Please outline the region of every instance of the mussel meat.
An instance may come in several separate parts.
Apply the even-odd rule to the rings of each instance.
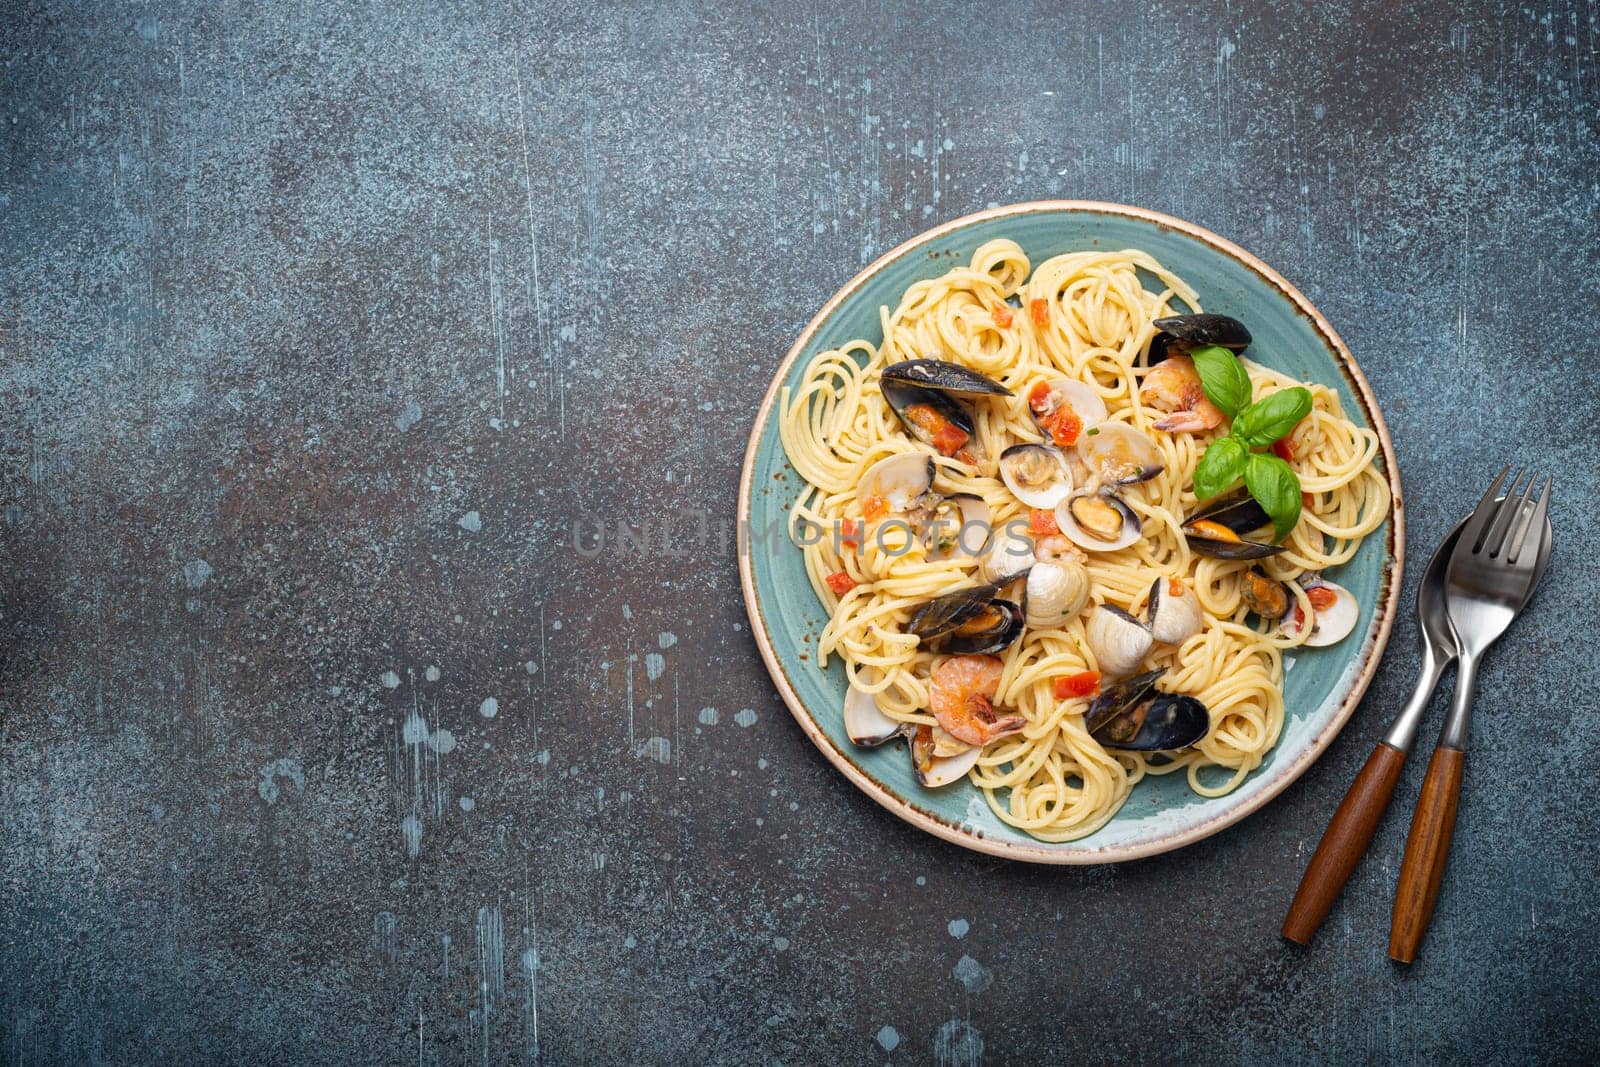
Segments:
[[[1284,583],[1268,575],[1257,565],[1241,577],[1240,594],[1248,609],[1265,620],[1275,621],[1283,618],[1295,602],[1292,594]]]
[[[1271,519],[1260,505],[1248,495],[1218,498],[1189,515],[1182,524],[1181,529],[1190,548],[1198,554],[1212,558],[1227,560],[1259,559],[1278,554],[1285,550],[1282,546],[1244,539],[1243,535],[1270,525]]]
[[[1125,485],[1146,481],[1159,475],[1165,469],[1160,453],[1154,443],[1144,434],[1124,423],[1104,422],[1085,430],[1075,446],[1079,457],[1088,470],[1104,484]]]
[[[1154,320],[1153,324],[1158,331],[1149,344],[1147,365],[1155,365],[1171,355],[1185,354],[1194,348],[1215,345],[1240,353],[1251,343],[1252,337],[1242,322],[1229,316],[1209,314],[1197,314],[1168,317]]]
[[[1194,697],[1157,691],[1154,684],[1166,671],[1158,669],[1121,682],[1105,690],[1090,704],[1085,716],[1085,726],[1096,740],[1108,748],[1142,751],[1170,751],[1191,747],[1204,738],[1210,729],[1209,712],[1203,703]]]
[[[1007,447],[1000,456],[999,469],[1002,480],[1016,498],[1031,508],[1054,509],[1073,489],[1073,479],[1064,454],[1050,446],[1024,443]]]
[[[1079,562],[1038,562],[1029,570],[1026,582],[1023,605],[1026,625],[1035,628],[1058,627],[1080,611],[1088,598],[1090,590],[1090,579],[1087,569]]]
[[[1015,641],[1024,628],[1024,619],[1020,606],[997,597],[998,585],[986,584],[966,588],[926,602],[913,613],[908,624],[908,631],[917,636],[933,650],[960,654],[983,654],[1001,651]]]
[[[1040,381],[1028,391],[1028,405],[1035,423],[1048,441],[1062,448],[1074,446],[1084,430],[1106,419],[1108,410],[1102,397],[1085,383],[1062,378]]]
[[[1201,630],[1203,622],[1201,607],[1197,595],[1179,578],[1162,576],[1153,581],[1148,597],[1147,620],[1154,640],[1164,644],[1179,645]]]
[[[898,380],[886,379],[881,382],[883,396],[913,438],[930,445],[941,455],[954,458],[964,463],[976,465],[981,453],[974,438],[975,430],[974,417],[964,404],[943,392]]]
[[[968,396],[1012,396],[1012,391],[985,375],[954,362],[932,359],[914,359],[888,365],[880,374],[884,382],[899,382],[952,394]]]
[[[1142,534],[1142,522],[1131,507],[1111,491],[1078,493],[1061,502],[1055,510],[1056,523],[1063,535],[1082,548],[1093,551],[1113,551],[1136,543]]]
[[[1085,639],[1098,667],[1105,675],[1116,676],[1127,675],[1140,666],[1155,642],[1150,629],[1122,609],[1109,605],[1101,605],[1090,616],[1085,629]]]

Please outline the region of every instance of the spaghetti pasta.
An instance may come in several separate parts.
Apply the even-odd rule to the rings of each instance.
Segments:
[[[941,494],[974,494],[986,503],[995,531],[1031,517],[994,471],[994,459],[1009,445],[1043,439],[1024,398],[1037,382],[1064,377],[1086,384],[1104,400],[1108,420],[1147,434],[1162,456],[1160,474],[1119,494],[1141,522],[1141,536],[1126,548],[1090,554],[1088,605],[1058,627],[1029,627],[1004,652],[995,704],[1025,718],[1026,726],[985,746],[969,776],[1000,819],[1044,841],[1067,841],[1089,835],[1113,817],[1145,774],[1185,773],[1194,792],[1214,797],[1236,789],[1276,744],[1284,722],[1283,651],[1305,641],[1309,626],[1296,632],[1254,621],[1240,591],[1250,563],[1199,556],[1179,528],[1198,503],[1190,481],[1200,455],[1225,429],[1169,433],[1152,427],[1162,414],[1141,402],[1138,389],[1150,370],[1139,360],[1155,334],[1152,320],[1175,313],[1176,302],[1198,313],[1201,301],[1190,286],[1142,251],[1083,251],[1056,256],[1033,267],[1018,244],[1000,239],[978,247],[969,264],[909,287],[895,309],[881,309],[882,342],[856,340],[812,358],[797,385],[781,391],[781,443],[806,485],[790,514],[790,536],[801,546],[810,583],[830,616],[817,644],[821,665],[839,655],[853,687],[872,695],[880,712],[899,723],[936,725],[930,705],[931,675],[949,657],[927,650],[906,624],[919,604],[976,582],[977,555],[931,553],[901,524],[868,521],[858,487],[865,470],[898,452],[930,454]],[[1145,662],[1168,670],[1162,688],[1198,698],[1210,712],[1210,728],[1196,745],[1178,752],[1149,753],[1105,747],[1085,727],[1089,696],[1055,697],[1055,680],[1098,669],[1084,631],[1089,613],[1102,603],[1138,615],[1157,575],[1191,585],[1202,611],[1203,626],[1176,646],[1156,645]],[[1271,577],[1287,582],[1301,609],[1311,611],[1297,578],[1345,563],[1389,513],[1389,488],[1373,465],[1379,438],[1345,418],[1334,390],[1308,383],[1314,407],[1294,431],[1292,464],[1305,495],[1301,517],[1277,555],[1260,562]],[[956,363],[994,378],[1016,395],[973,404],[976,464],[934,453],[908,436],[882,393],[880,373],[891,364],[927,356]],[[1253,396],[1301,384],[1246,360]]]

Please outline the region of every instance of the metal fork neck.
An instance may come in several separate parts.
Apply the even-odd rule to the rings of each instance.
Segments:
[[[1459,653],[1457,678],[1450,711],[1439,741],[1440,746],[1461,750],[1465,749],[1469,731],[1480,651],[1463,648]]]
[[[1422,670],[1413,694],[1405,707],[1396,719],[1384,739],[1384,743],[1402,752],[1409,752],[1413,746],[1435,688],[1449,661],[1438,656],[1431,644],[1424,644]]]

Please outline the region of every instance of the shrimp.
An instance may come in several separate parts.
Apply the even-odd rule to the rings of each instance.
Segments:
[[[1069,562],[1082,565],[1088,562],[1088,556],[1063,535],[1058,533],[1035,540],[1034,553],[1037,562]]]
[[[1167,415],[1153,423],[1155,428],[1169,432],[1199,432],[1212,429],[1220,425],[1224,414],[1205,397],[1202,383],[1189,356],[1172,356],[1150,369],[1139,389],[1139,401]]]
[[[1003,669],[1002,661],[998,657],[966,655],[949,658],[933,672],[930,690],[930,706],[941,727],[955,738],[969,745],[984,746],[1001,737],[1020,732],[1027,723],[1021,715],[997,716],[992,701],[998,689]]]

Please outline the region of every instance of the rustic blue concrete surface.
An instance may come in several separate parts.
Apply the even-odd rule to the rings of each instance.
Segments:
[[[1600,12],[1592,0],[1544,5],[1211,4],[734,6],[11,5],[0,43],[0,1063],[1016,1063],[1054,1059],[1575,1061],[1599,1055],[1595,620],[1600,206]],[[1406,819],[1395,812],[1314,950],[1292,950],[1275,933],[1310,846],[1413,678],[1415,626],[1403,619],[1365,707],[1324,760],[1264,813],[1184,853],[1107,870],[1037,870],[967,854],[901,825],[835,776],[778,703],[744,628],[729,529],[743,437],[772,366],[811,312],[866,259],[933,223],[993,203],[1056,196],[1121,200],[1183,215],[1249,246],[1303,287],[1351,341],[1389,415],[1406,481],[1413,569],[1502,460],[1558,472],[1557,546],[1546,590],[1489,662],[1450,872],[1421,963],[1398,971],[1383,952]],[[692,520],[709,512],[710,530],[584,556],[572,550],[574,518]]]

